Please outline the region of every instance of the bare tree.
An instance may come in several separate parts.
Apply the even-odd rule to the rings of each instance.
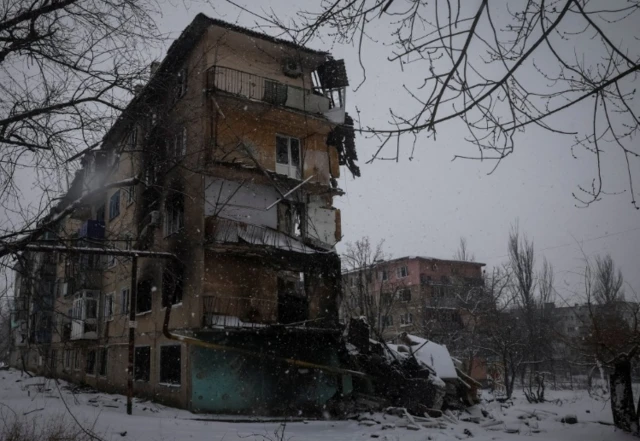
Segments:
[[[344,317],[365,317],[371,328],[379,339],[390,324],[388,318],[398,302],[398,294],[403,285],[399,283],[392,283],[382,276],[381,265],[385,259],[385,255],[383,251],[384,239],[374,246],[366,236],[359,240],[347,243],[347,251],[342,255],[343,271],[343,289],[344,297],[342,301],[342,312]]]
[[[58,195],[67,190],[67,176],[76,169],[70,161],[84,152],[98,147],[106,133],[137,87],[147,79],[152,53],[164,39],[152,18],[158,6],[154,0],[15,0],[0,2],[0,94],[3,98],[0,102],[0,205],[11,215],[0,227],[0,257],[23,249],[29,242],[29,233],[39,233],[45,225],[37,222],[50,210]],[[40,201],[32,206],[25,204],[18,183],[19,173],[30,173],[42,193]]]
[[[624,301],[622,290],[623,280],[621,272],[617,270],[611,256],[607,255],[603,258],[597,255],[594,263],[587,259],[584,275],[584,287],[589,319],[587,331],[583,337],[584,353],[587,359],[594,358],[597,364],[609,370],[611,405],[614,423],[618,428],[636,434],[640,426],[638,413],[633,395],[631,374],[632,366],[640,352],[640,303]]]
[[[454,260],[467,261],[471,262],[475,260],[475,255],[469,251],[467,241],[465,237],[461,237],[460,240],[458,249],[454,255]]]
[[[438,130],[450,121],[459,120],[468,130],[467,140],[476,151],[454,157],[496,161],[496,165],[513,152],[519,140],[533,129],[548,132],[559,138],[577,160],[591,154],[595,160],[591,180],[578,183],[578,190],[572,193],[579,205],[589,205],[611,191],[621,191],[617,183],[610,184],[602,164],[614,155],[626,178],[626,190],[633,207],[639,208],[634,191],[639,171],[640,152],[633,140],[640,128],[635,84],[640,66],[640,53],[635,42],[639,35],[635,23],[640,9],[637,1],[592,2],[587,0],[490,2],[486,0],[468,2],[385,0],[322,0],[298,12],[295,20],[286,23],[273,14],[262,18],[299,42],[305,43],[316,37],[357,46],[364,83],[372,66],[365,65],[363,52],[374,50],[386,55],[389,63],[398,64],[402,72],[419,73],[419,80],[403,81],[403,87],[409,101],[390,111],[388,126],[366,124],[366,110],[360,112],[358,131],[379,140],[379,147],[370,159],[398,159],[404,150],[413,157],[419,134],[435,138]],[[559,115],[583,115],[584,124],[563,124]],[[410,145],[402,150],[400,140],[406,136]],[[378,63],[375,68],[386,69]]]

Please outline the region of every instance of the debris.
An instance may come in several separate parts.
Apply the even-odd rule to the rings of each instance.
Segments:
[[[405,427],[409,430],[413,430],[416,431],[420,430],[420,426],[414,424],[410,424]]]
[[[510,424],[509,425],[505,425],[504,431],[507,433],[519,433],[520,431],[520,427],[516,425]]]
[[[578,421],[577,416],[573,414],[569,414],[564,417],[561,420],[562,423],[571,424],[576,424]]]
[[[374,422],[376,421],[368,420],[361,420],[359,424],[364,426],[368,426],[369,427],[377,425],[378,423]]]

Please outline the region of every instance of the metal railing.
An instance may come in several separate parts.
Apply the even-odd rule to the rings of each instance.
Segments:
[[[313,90],[285,84],[272,79],[226,67],[214,66],[209,69],[207,74],[208,88],[255,100],[266,102],[275,105],[293,108],[311,113],[323,114],[331,110],[331,99]]]
[[[251,328],[264,327],[268,325],[277,323],[277,301],[247,297],[233,297],[203,296],[203,308],[202,327],[220,327]]]

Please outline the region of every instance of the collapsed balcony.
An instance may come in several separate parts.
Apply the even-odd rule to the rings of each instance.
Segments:
[[[331,88],[320,85],[310,88],[304,88],[282,83],[276,80],[222,66],[214,66],[209,69],[207,74],[208,88],[212,90],[220,91],[254,100],[265,102],[273,105],[286,107],[314,114],[322,115],[332,122],[343,125],[345,118],[345,93],[346,81],[330,84]],[[323,77],[319,74],[318,79]]]

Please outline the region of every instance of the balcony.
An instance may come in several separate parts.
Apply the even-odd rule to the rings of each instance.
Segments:
[[[202,326],[206,328],[226,327],[241,328],[261,328],[277,322],[277,302],[270,300],[247,297],[231,297],[203,296],[203,317]]]
[[[323,116],[335,123],[340,124],[344,123],[345,114],[344,105],[344,88],[334,91],[327,92],[327,97],[317,89],[307,89],[282,83],[272,79],[226,67],[214,66],[208,70],[208,89],[225,92],[230,94],[268,103],[277,106],[285,107]]]

